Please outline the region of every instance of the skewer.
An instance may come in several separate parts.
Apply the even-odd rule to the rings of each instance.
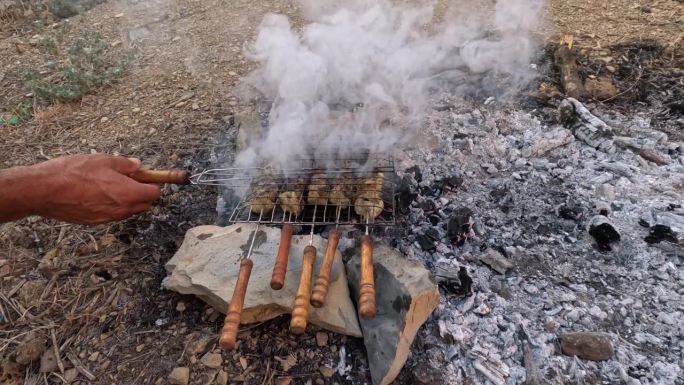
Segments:
[[[338,205],[336,218],[335,229],[331,230],[329,233],[324,259],[319,271],[311,297],[311,303],[313,306],[318,308],[323,306],[325,301],[329,285],[332,267],[338,244],[341,236],[341,232],[338,228],[341,209],[341,205]]]
[[[240,257],[240,268],[238,276],[231,300],[229,304],[219,342],[222,349],[227,350],[232,350],[236,347],[236,342],[242,312],[244,304],[247,287],[253,265],[253,261],[250,259],[264,210],[260,211],[259,221],[253,234],[246,258],[244,255]]]
[[[282,226],[280,243],[273,270],[270,286],[273,290],[280,290],[284,285],[287,268],[292,237],[294,230],[294,226],[290,223],[286,223]],[[283,212],[283,222],[285,222],[285,212]]]
[[[141,183],[165,184],[165,183],[181,185],[186,185],[191,183],[190,178],[190,173],[183,170],[174,169],[162,170],[140,169],[128,175],[131,178]]]
[[[313,245],[314,225],[316,218],[317,204],[314,208],[314,212],[311,227],[309,245],[305,247],[303,254],[302,267],[302,271],[299,285],[293,306],[292,315],[290,326],[290,331],[294,334],[301,334],[305,332],[309,316],[309,305],[311,294],[311,289],[313,266],[315,262],[317,250]]]
[[[361,257],[359,293],[359,312],[362,318],[367,319],[371,319],[375,318],[377,312],[376,301],[376,295],[374,283],[373,256],[373,244],[372,239],[369,234],[369,217],[366,217],[366,225],[365,234],[361,239]]]

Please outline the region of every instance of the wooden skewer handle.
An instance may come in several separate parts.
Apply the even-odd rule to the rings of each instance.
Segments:
[[[361,239],[361,259],[359,293],[359,312],[362,318],[367,319],[371,319],[375,318],[377,312],[376,301],[376,295],[374,283],[373,252],[373,243],[371,237],[368,235],[364,235]]]
[[[301,334],[305,332],[309,315],[309,301],[310,301],[313,267],[316,257],[316,248],[312,246],[306,246],[304,250],[302,265],[302,271],[299,285],[293,307],[290,327],[290,331],[294,334]]]
[[[329,285],[332,267],[337,248],[341,235],[341,231],[337,229],[333,229],[329,233],[324,259],[319,271],[318,274],[311,297],[311,304],[315,307],[319,308],[323,306],[325,301]]]
[[[282,229],[280,242],[273,270],[270,286],[273,290],[280,290],[284,285],[287,268],[288,264],[289,254],[294,228],[294,226],[290,224],[285,224]]]
[[[190,173],[186,171],[174,169],[164,170],[158,170],[140,169],[128,175],[131,178],[141,183],[149,183],[162,184],[167,183],[171,184],[184,185],[190,184]]]
[[[219,342],[222,349],[227,350],[235,349],[238,330],[240,323],[241,314],[243,307],[248,283],[253,265],[252,259],[244,259],[241,263],[237,281],[227,312]]]

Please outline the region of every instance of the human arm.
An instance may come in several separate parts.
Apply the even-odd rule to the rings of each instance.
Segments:
[[[140,160],[108,155],[75,155],[57,158],[30,166],[21,166],[0,171],[0,222],[16,220],[33,214],[79,224],[98,224],[123,219],[147,209],[160,196],[160,188],[156,185],[140,183],[126,176],[140,168]]]

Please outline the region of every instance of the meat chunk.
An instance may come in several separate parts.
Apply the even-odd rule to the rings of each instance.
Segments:
[[[326,205],[330,196],[330,187],[326,175],[320,173],[312,176],[309,186],[308,193],[308,203],[314,205]]]
[[[354,178],[347,176],[340,176],[334,179],[332,190],[330,192],[330,204],[337,205],[343,207],[349,206],[354,196]]]
[[[284,191],[279,194],[280,207],[286,212],[291,213],[297,216],[300,215],[304,207],[303,195],[306,188],[306,178],[302,177],[296,177],[289,183],[284,186]]]
[[[361,217],[370,221],[379,216],[382,212],[384,208],[384,203],[381,197],[379,192],[365,191],[358,195],[355,201],[355,212]]]

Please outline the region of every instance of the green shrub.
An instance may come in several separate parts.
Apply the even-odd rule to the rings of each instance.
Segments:
[[[33,70],[27,72],[24,77],[35,97],[49,101],[72,101],[81,99],[84,95],[96,88],[110,83],[112,79],[120,75],[128,65],[133,57],[131,53],[124,54],[116,60],[107,60],[106,53],[108,45],[99,32],[86,32],[71,43],[66,51],[66,57],[58,59],[55,72],[46,74]],[[50,51],[56,51],[55,47],[49,46]]]

